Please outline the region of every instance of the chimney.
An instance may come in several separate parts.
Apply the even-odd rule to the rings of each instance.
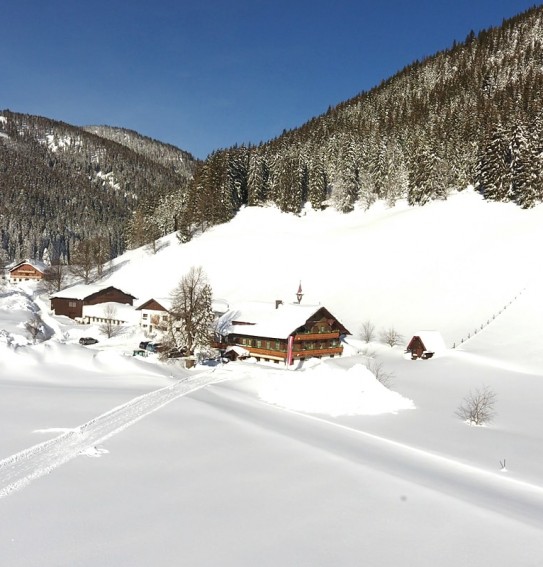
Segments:
[[[275,300],[275,309],[278,309],[281,304],[282,306],[283,302],[284,301],[277,299],[279,300]]]

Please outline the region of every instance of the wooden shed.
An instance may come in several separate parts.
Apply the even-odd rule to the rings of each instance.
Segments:
[[[437,353],[443,352],[447,348],[441,334],[437,331],[418,331],[412,338],[406,348],[406,352],[410,353],[413,360],[419,359],[428,359],[433,357]]]
[[[76,285],[56,293],[50,297],[51,303],[51,309],[58,315],[64,315],[73,319],[82,318],[84,305],[93,305],[110,302],[132,305],[135,297],[119,289],[112,286],[80,285]]]

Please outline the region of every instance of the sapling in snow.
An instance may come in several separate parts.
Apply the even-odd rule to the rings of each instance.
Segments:
[[[496,393],[487,386],[483,386],[482,388],[472,391],[465,397],[455,413],[459,418],[473,425],[483,425],[492,421],[496,413],[494,408],[496,397]]]

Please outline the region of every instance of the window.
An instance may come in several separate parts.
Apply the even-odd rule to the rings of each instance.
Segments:
[[[143,313],[142,315],[143,319],[147,319],[148,317],[148,313]]]
[[[68,307],[73,308],[75,308],[77,305],[78,304],[74,301],[68,301]]]

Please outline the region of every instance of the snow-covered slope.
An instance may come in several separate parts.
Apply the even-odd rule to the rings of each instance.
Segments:
[[[115,285],[143,300],[167,296],[191,265],[204,266],[216,296],[232,305],[245,299],[292,301],[301,280],[307,303],[322,303],[351,330],[342,359],[309,361],[294,371],[268,364],[238,363],[187,370],[130,355],[142,334],[133,329],[108,340],[97,329],[52,316],[33,290],[0,290],[0,509],[0,556],[6,565],[150,565],[240,566],[265,565],[328,566],[371,566],[541,565],[543,512],[541,400],[543,396],[542,276],[537,259],[537,244],[543,241],[543,206],[525,211],[508,204],[487,203],[470,190],[421,208],[379,206],[347,215],[310,211],[300,218],[272,209],[243,209],[231,223],[216,227],[188,244],[180,245],[173,234],[163,239],[156,254],[141,248],[116,259],[103,282]],[[426,361],[405,358],[402,345],[365,344],[356,336],[366,319],[383,329],[393,326],[408,339],[419,329],[439,330],[451,348]],[[496,395],[496,418],[485,427],[468,426],[454,412],[470,390],[488,385]],[[33,346],[23,325],[39,309],[51,339]],[[370,353],[390,379],[390,391],[382,387],[365,368]],[[79,336],[99,337],[100,343],[87,347],[76,344]]]
[[[485,201],[471,189],[433,203],[423,207],[409,207],[403,202],[390,209],[380,204],[367,211],[356,211],[346,215],[330,210],[322,212],[309,211],[302,217],[282,213],[274,208],[246,208],[230,223],[215,227],[188,244],[180,246],[174,235],[163,239],[156,255],[141,249],[129,252],[115,261],[117,268],[106,281],[128,290],[142,301],[151,296],[167,296],[191,265],[202,265],[209,276],[215,296],[234,304],[243,300],[294,301],[300,280],[304,291],[304,302],[323,304],[335,314],[354,335],[359,334],[362,321],[370,320],[380,329],[393,327],[407,338],[420,329],[438,329],[450,348],[471,336],[525,291],[539,289],[539,263],[535,260],[536,243],[543,241],[543,206],[525,211],[510,203],[494,203]]]

